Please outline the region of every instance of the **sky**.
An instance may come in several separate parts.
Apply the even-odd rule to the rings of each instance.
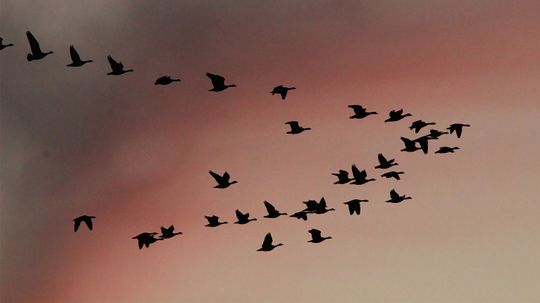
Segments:
[[[0,302],[535,302],[539,299],[540,211],[538,196],[540,138],[540,5],[539,1],[389,1],[140,1],[0,0],[0,36],[15,46],[0,51]],[[456,154],[403,153],[400,137],[417,137],[408,127],[415,119],[435,122],[438,130],[456,122],[469,123],[461,138],[443,136],[429,147],[460,146]],[[279,210],[291,213],[303,209],[302,201],[324,197],[336,211],[302,221],[287,217],[266,220],[263,200],[271,201]],[[139,251],[133,236],[172,224],[184,234]],[[332,173],[355,164],[377,180],[361,186],[335,185]],[[383,179],[375,168],[378,152],[396,160],[403,180]],[[209,229],[203,216],[215,214],[232,224],[236,208],[259,219],[246,225],[229,224]],[[43,50],[55,52],[41,61],[26,62],[28,29],[37,37]],[[205,72],[221,74],[238,87],[214,94]],[[217,189],[208,171],[227,172],[239,183],[223,190]],[[107,76],[109,54],[135,71],[118,77]],[[95,215],[94,230],[73,232],[73,219],[83,214]],[[361,120],[351,120],[348,104],[360,104],[380,114]],[[70,62],[68,48],[73,43],[82,58],[95,61],[80,68],[64,67]],[[389,110],[403,108],[413,116],[392,124],[383,123]],[[360,216],[349,216],[344,201],[367,198]],[[281,246],[268,253],[256,252],[268,231]],[[399,204],[385,203],[392,188],[414,198]],[[297,87],[283,100],[268,93],[279,84]],[[311,227],[333,238],[320,244],[307,243]],[[159,88],[152,83],[162,74],[179,77],[183,81]],[[313,130],[294,136],[285,134],[292,119]]]

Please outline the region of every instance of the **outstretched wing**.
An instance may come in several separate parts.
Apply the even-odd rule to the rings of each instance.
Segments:
[[[93,230],[93,226],[92,219],[90,218],[86,218],[84,221],[89,229],[89,230]]]
[[[230,176],[228,172],[225,172],[223,176],[223,181],[224,179],[227,183],[230,179]]]
[[[462,127],[461,125],[457,127],[456,128],[456,134],[458,138],[460,138],[462,133]]]
[[[291,121],[284,123],[287,124],[292,128],[290,129],[297,129],[299,128],[299,124],[298,121]]]
[[[355,179],[360,180],[364,178],[366,178],[364,177],[366,176],[362,177],[362,174],[356,166],[357,165],[352,165],[352,172],[353,176]]]
[[[267,211],[269,214],[277,212],[276,208],[270,203],[268,201],[264,201],[264,204],[267,210]]]
[[[218,183],[222,181],[223,179],[224,178],[220,175],[210,170],[209,173]]]
[[[390,192],[390,198],[393,200],[399,199],[400,197],[398,193],[393,189]]]
[[[80,62],[81,60],[79,55],[75,49],[73,45],[70,45],[70,55],[72,59],[73,62]]]
[[[123,68],[123,64],[120,62],[115,61],[110,55],[107,58],[112,69],[115,70],[122,70]]]
[[[320,238],[321,236],[321,231],[316,229],[312,229],[308,231],[314,239],[316,238]]]
[[[41,53],[41,50],[39,44],[37,40],[30,31],[27,31],[26,34],[30,45],[31,51],[31,52],[35,54],[37,53]]]
[[[401,137],[401,139],[407,148],[408,147],[413,147],[415,146],[415,142],[411,140],[404,137]]]
[[[235,212],[237,219],[240,220],[244,219],[245,215],[237,209]]]
[[[207,73],[206,74],[206,75],[211,81],[214,87],[215,86],[223,86],[225,81],[225,78],[221,76],[215,74]]]
[[[263,241],[262,246],[263,247],[267,247],[272,245],[273,240],[271,234],[272,233],[267,233]]]
[[[76,233],[80,225],[81,221],[79,220],[74,220],[74,230]]]
[[[379,153],[378,156],[378,160],[381,165],[386,163],[388,162],[387,160],[382,153]]]

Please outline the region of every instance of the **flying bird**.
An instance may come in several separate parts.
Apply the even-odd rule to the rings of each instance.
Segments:
[[[282,100],[286,100],[285,99],[289,90],[293,90],[297,88],[293,87],[287,87],[280,85],[275,87],[274,87],[272,91],[269,93],[273,94],[271,95],[280,94]]]
[[[124,69],[124,64],[123,66],[122,62],[118,62],[113,59],[112,56],[109,55],[107,58],[109,63],[112,70],[111,72],[107,73],[107,75],[121,75],[128,72],[133,72],[133,69],[125,70]]]
[[[282,213],[277,210],[270,202],[266,201],[264,201],[264,204],[268,214],[265,216],[263,217],[268,218],[276,218],[282,215],[287,215],[287,213]]]
[[[433,138],[429,135],[425,135],[414,140],[414,141],[419,143],[420,147],[424,154],[427,154],[428,152],[428,141],[431,140],[436,139],[434,138]]]
[[[222,91],[230,87],[236,87],[235,83],[230,85],[225,85],[225,78],[219,75],[214,74],[206,72],[206,76],[211,80],[213,86],[214,87],[208,91],[212,91],[217,92]]]
[[[168,239],[180,234],[184,234],[181,232],[174,233],[174,225],[172,225],[167,228],[163,227],[162,225],[161,230],[162,235],[159,237],[162,239]]]
[[[440,147],[438,151],[435,151],[435,153],[441,153],[439,154],[450,153],[454,153],[455,150],[459,149],[459,147],[452,147],[442,146],[444,147]]]
[[[322,197],[317,205],[317,206],[313,212],[316,214],[323,214],[329,211],[335,211],[335,209],[333,208],[327,208],[327,204],[325,199],[326,198]]]
[[[144,245],[145,246],[148,248],[151,244],[155,243],[156,241],[163,240],[162,238],[155,238],[154,236],[158,234],[154,232],[151,233],[145,232],[133,237],[132,238],[132,239],[136,239],[138,241],[138,245],[139,249],[142,249]]]
[[[290,126],[291,130],[286,133],[289,134],[297,134],[301,133],[306,130],[311,130],[311,128],[306,128],[299,126],[299,125],[298,121],[291,121],[284,123],[287,124]]]
[[[431,129],[429,135],[430,137],[434,139],[438,139],[441,136],[445,134],[448,134],[448,132],[442,132],[435,129]]]
[[[250,221],[254,221],[258,219],[254,218],[249,218],[249,213],[245,213],[245,214],[241,212],[237,209],[235,213],[238,220],[233,224],[246,224],[250,222]]]
[[[174,79],[169,76],[162,76],[155,80],[154,85],[167,85],[172,83],[173,82],[179,82],[182,80],[178,79]]]
[[[387,160],[382,153],[379,153],[378,156],[379,165],[375,166],[375,168],[384,169],[386,169],[396,165],[398,165],[398,163],[395,163],[395,159],[393,159]]]
[[[218,188],[223,189],[228,187],[233,184],[238,183],[237,181],[230,181],[230,176],[228,172],[225,172],[222,176],[210,170],[209,173],[215,180],[218,184],[213,188]]]
[[[455,131],[458,138],[462,137],[461,136],[463,127],[470,127],[470,125],[469,124],[455,123],[453,124],[452,124],[447,128],[450,132],[450,134],[454,133],[454,131]]]
[[[403,109],[399,109],[401,110],[391,110],[389,113],[389,118],[384,121],[385,122],[393,122],[398,121],[408,116],[413,116],[409,113],[403,114]]]
[[[423,128],[426,126],[430,125],[434,125],[437,123],[433,122],[426,122],[422,120],[419,120],[412,122],[411,126],[408,128],[415,131],[415,133],[417,133]]]
[[[367,109],[360,105],[348,105],[349,108],[353,109],[354,113],[354,115],[350,116],[350,119],[362,119],[370,115],[373,115],[378,113],[376,112],[367,112]]]
[[[301,219],[305,221],[308,219],[307,216],[308,213],[304,211],[300,211],[295,213],[291,215],[289,216],[291,217],[295,217],[293,218]]]
[[[321,231],[316,229],[312,229],[308,231],[311,235],[311,240],[307,241],[313,243],[320,243],[328,239],[330,239],[333,237],[322,237],[321,235]]]
[[[344,170],[339,170],[339,172],[337,173],[331,173],[339,179],[333,184],[346,184],[355,179],[349,177],[349,175],[348,171]]]
[[[82,221],[83,222],[87,225],[87,226],[89,230],[93,230],[93,224],[92,219],[97,218],[94,216],[83,215],[74,219],[73,218],[74,224],[74,231],[77,232]]]
[[[401,139],[403,142],[405,146],[403,150],[402,148],[401,151],[409,152],[413,152],[418,150],[422,148],[416,146],[416,142],[407,138],[403,137],[401,137]]]
[[[3,49],[8,47],[13,46],[13,43],[5,44],[3,44],[3,39],[4,38],[0,37],[0,50],[4,50]]]
[[[361,209],[361,202],[368,202],[368,200],[367,200],[354,199],[347,202],[344,202],[348,207],[350,215],[352,215],[356,213],[358,215],[360,215]]]
[[[380,176],[388,178],[393,178],[397,180],[400,180],[400,174],[404,174],[404,172],[401,172],[392,171],[385,173]]]
[[[69,51],[70,51],[70,55],[72,62],[72,63],[66,65],[66,66],[71,67],[78,67],[82,66],[87,63],[94,62],[91,60],[81,60],[81,59],[78,53],[75,49],[73,45],[71,45]]]
[[[272,233],[267,233],[263,241],[261,248],[256,251],[270,251],[279,246],[280,246],[284,245],[281,243],[275,244],[274,246],[273,241],[271,234]]]
[[[407,199],[413,199],[410,197],[405,196],[407,195],[399,195],[393,188],[390,192],[390,200],[385,201],[387,202],[394,203],[399,203]]]
[[[27,61],[38,60],[42,59],[46,56],[53,53],[52,51],[47,52],[43,53],[41,49],[39,44],[37,40],[32,34],[29,30],[26,33],[28,41],[30,45],[30,49],[31,53],[27,54]]]
[[[367,183],[371,181],[375,181],[375,178],[367,179],[367,175],[366,170],[364,170],[360,171],[356,166],[357,165],[352,165],[352,172],[354,179],[355,180],[349,184],[360,185]]]
[[[211,227],[218,227],[218,226],[223,224],[227,224],[229,222],[219,222],[219,217],[214,215],[212,216],[205,216],[208,222],[208,224],[204,226]]]

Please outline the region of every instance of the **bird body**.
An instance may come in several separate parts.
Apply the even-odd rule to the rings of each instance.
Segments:
[[[441,136],[445,134],[448,134],[448,132],[442,132],[435,129],[431,129],[429,135],[427,135],[434,139],[438,139]]]
[[[308,231],[311,235],[312,239],[307,242],[316,243],[320,243],[328,239],[330,239],[333,237],[322,237],[321,235],[321,231],[317,229],[312,229]]]
[[[83,222],[87,225],[87,226],[89,230],[93,230],[93,224],[92,219],[97,218],[94,216],[83,215],[74,219],[73,218],[74,224],[74,231],[77,232],[82,221]]]
[[[162,235],[159,237],[162,239],[168,239],[180,234],[184,234],[181,232],[174,233],[174,225],[169,226],[171,227],[166,228],[162,226],[160,229],[161,229]]]
[[[263,251],[267,252],[272,250],[277,247],[284,245],[281,243],[275,244],[274,246],[273,241],[271,234],[272,233],[267,233],[264,239],[260,249],[256,250],[259,251]]]
[[[285,99],[289,90],[293,90],[297,88],[293,87],[287,87],[280,85],[275,87],[274,87],[272,91],[269,93],[273,94],[271,95],[280,94],[282,100],[286,100]]]
[[[455,151],[456,150],[460,148],[458,147],[450,147],[442,146],[444,147],[440,147],[438,151],[434,152],[437,153],[443,154],[446,153],[454,153]]]
[[[385,201],[391,203],[399,203],[403,201],[409,199],[413,199],[410,197],[405,196],[407,195],[399,195],[393,188],[390,192],[390,200]]]
[[[118,62],[113,59],[112,56],[109,55],[107,58],[109,63],[112,70],[111,72],[107,73],[107,75],[121,75],[128,72],[133,72],[133,69],[125,70],[124,69],[124,64],[123,66],[122,62]]]
[[[235,84],[227,85],[225,83],[225,78],[219,75],[214,74],[210,73],[206,73],[206,77],[210,78],[213,88],[208,91],[210,91],[217,92],[222,91],[230,87],[236,87],[236,85]]]
[[[174,79],[169,76],[162,76],[162,77],[157,78],[154,84],[157,85],[167,85],[173,82],[179,82],[182,80],[178,79]]]
[[[352,215],[356,213],[358,215],[360,215],[361,209],[361,202],[368,202],[368,200],[364,200],[354,199],[347,202],[344,202],[344,204],[348,205],[348,207],[350,215]]]
[[[291,130],[286,133],[289,134],[299,134],[307,130],[311,130],[311,128],[305,128],[300,126],[298,121],[289,121],[284,124],[288,124],[290,126]]]
[[[307,215],[308,213],[304,211],[300,211],[295,213],[291,215],[289,216],[291,217],[295,217],[293,218],[301,219],[305,221],[307,220]]]
[[[352,172],[354,179],[355,180],[349,184],[357,185],[361,185],[367,183],[371,181],[375,181],[375,178],[367,179],[367,174],[365,170],[360,171],[356,166],[357,165],[352,165]]]
[[[230,181],[230,176],[228,172],[225,172],[222,176],[210,170],[209,173],[215,180],[218,184],[213,188],[218,188],[223,189],[229,187],[230,185],[238,183],[237,181]]]
[[[398,121],[408,116],[413,116],[409,113],[403,114],[403,109],[399,109],[401,110],[391,110],[389,113],[389,118],[384,121],[387,122],[393,122]]]
[[[163,240],[162,238],[157,238],[153,237],[158,233],[153,232],[149,233],[148,232],[144,232],[134,237],[132,237],[132,239],[136,239],[138,241],[138,245],[139,249],[142,249],[144,245],[147,249],[151,244],[155,243],[156,241]]]
[[[457,137],[460,138],[461,136],[463,127],[470,127],[470,125],[469,124],[455,123],[453,124],[452,124],[447,128],[450,132],[450,134],[454,133],[455,132]]]
[[[94,62],[91,60],[81,60],[79,55],[77,51],[75,49],[73,45],[71,45],[70,48],[70,56],[72,60],[72,63],[66,65],[66,66],[71,67],[79,67],[87,63]]]
[[[38,60],[42,59],[48,55],[53,53],[52,51],[46,52],[42,52],[38,41],[37,40],[30,31],[27,31],[26,33],[28,41],[29,41],[30,49],[31,53],[27,53],[27,60],[29,61]]]
[[[398,164],[399,163],[395,163],[395,159],[393,159],[387,160],[384,156],[383,154],[379,153],[378,156],[379,165],[375,166],[375,168],[384,169],[386,169]]]
[[[349,174],[347,171],[343,170],[339,170],[339,172],[337,173],[331,173],[339,179],[333,184],[346,184],[355,179],[351,178],[349,178]]]
[[[270,202],[266,201],[264,201],[264,204],[266,208],[268,214],[265,216],[263,217],[268,218],[276,218],[282,215],[287,215],[287,213],[282,213],[277,210]]]
[[[416,120],[418,121],[414,121],[409,128],[410,129],[415,131],[415,133],[417,133],[423,128],[426,126],[430,125],[434,125],[437,123],[431,122],[426,122],[422,120]]]
[[[250,222],[250,221],[254,221],[258,219],[254,218],[249,218],[249,213],[245,213],[245,214],[241,212],[237,209],[235,213],[238,220],[233,224],[246,224]]]
[[[204,226],[211,227],[216,227],[223,224],[227,224],[229,222],[219,222],[219,217],[214,215],[212,216],[205,216],[208,222],[208,224]]]
[[[354,115],[349,117],[351,118],[349,119],[362,119],[370,115],[373,115],[378,113],[376,112],[367,112],[367,109],[360,105],[348,105],[349,108],[353,109],[354,113]]]
[[[403,150],[402,148],[401,151],[409,152],[413,152],[422,148],[416,146],[416,142],[407,138],[403,137],[401,137],[401,139],[403,142],[405,146]]]
[[[389,171],[391,172],[387,172],[381,175],[382,177],[391,178],[395,178],[396,180],[400,180],[400,174],[404,174],[404,172],[403,172]]]

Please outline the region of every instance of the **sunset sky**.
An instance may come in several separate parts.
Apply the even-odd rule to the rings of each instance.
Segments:
[[[538,302],[540,295],[540,196],[540,1],[458,0],[294,1],[0,0],[0,36],[15,45],[0,52],[0,302],[203,302],[311,302]],[[403,153],[400,137],[418,138],[408,127],[416,119],[435,122],[441,131],[454,122],[470,123],[459,140],[454,134],[430,142],[431,153]],[[324,197],[336,211],[302,220],[286,217],[266,220],[263,200],[271,201],[279,210],[290,213],[303,209],[303,201]],[[140,250],[132,236],[173,224],[184,234]],[[361,186],[334,184],[332,173],[355,164],[377,180]],[[382,171],[374,169],[378,152],[396,160],[404,174],[401,181],[379,177]],[[44,51],[55,51],[43,60],[28,62],[27,29],[35,35]],[[213,94],[206,72],[221,74],[238,87]],[[239,183],[223,190],[217,189],[208,171],[227,172]],[[106,58],[109,54],[135,72],[116,77],[105,75],[110,69]],[[92,233],[84,227],[74,234],[72,219],[84,214],[96,216]],[[360,104],[380,114],[361,120],[351,120],[350,104]],[[69,47],[73,43],[82,58],[95,61],[80,68],[69,68]],[[414,115],[396,123],[383,123],[389,110],[403,108]],[[281,246],[268,253],[256,252],[269,231]],[[349,216],[345,200],[367,199],[360,216]],[[246,225],[232,224],[237,208],[259,219]],[[385,203],[392,188],[414,198],[399,204]],[[283,100],[268,93],[279,84],[297,87]],[[307,243],[311,227],[333,238],[320,244]],[[285,134],[292,119],[313,130],[294,136]],[[163,74],[178,77],[183,81],[159,88],[152,83]],[[203,216],[214,214],[231,224],[209,229]],[[440,146],[460,146],[456,154],[432,154]]]

